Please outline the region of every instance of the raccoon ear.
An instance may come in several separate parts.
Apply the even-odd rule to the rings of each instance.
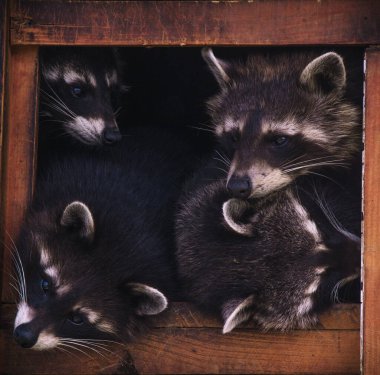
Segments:
[[[252,309],[254,301],[253,294],[245,299],[237,299],[231,300],[225,303],[222,308],[222,314],[224,321],[223,334],[228,333],[234,329],[237,326],[246,321],[250,319],[252,315]]]
[[[161,312],[167,308],[168,302],[165,296],[158,290],[152,287],[148,286],[144,284],[136,283],[129,283],[125,285],[127,290],[132,296],[133,303],[134,305],[135,313],[142,316],[147,315],[155,315]]]
[[[327,94],[333,91],[338,91],[345,87],[346,79],[346,72],[342,57],[334,52],[329,52],[318,57],[308,64],[301,74],[300,78],[300,82],[311,92]]]
[[[205,60],[220,86],[223,86],[230,81],[230,79],[226,71],[227,71],[229,67],[228,63],[220,59],[216,58],[214,54],[212,49],[208,47],[204,47],[201,52],[202,54],[203,59]]]
[[[89,208],[83,203],[78,201],[75,201],[66,206],[62,215],[60,223],[62,226],[67,228],[79,235],[79,237],[86,240],[90,242],[93,240],[94,234],[94,222],[93,217]]]
[[[251,236],[253,233],[254,216],[250,218],[248,214],[251,208],[250,204],[246,201],[233,198],[223,203],[223,216],[226,224],[235,232],[242,235],[247,236]],[[242,220],[245,219],[246,223]]]

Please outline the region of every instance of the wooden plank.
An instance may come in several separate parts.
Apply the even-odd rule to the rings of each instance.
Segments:
[[[364,374],[373,374],[378,373],[380,366],[380,317],[379,313],[380,297],[378,291],[380,283],[380,198],[379,194],[380,178],[380,170],[379,166],[380,158],[380,49],[368,49],[366,55],[365,113],[365,151],[364,176],[365,180],[364,187],[364,296],[363,317],[364,321],[363,330],[363,364]]]
[[[8,46],[8,26],[9,28],[7,13],[8,7],[6,1],[0,3],[0,187],[2,180],[2,165],[3,143],[4,126],[5,118],[5,97],[6,75],[6,54]],[[0,246],[0,259],[3,259],[3,246]],[[0,291],[2,288],[2,280],[0,277]],[[0,216],[0,228],[2,227],[1,218]],[[4,240],[0,236],[0,243]],[[1,195],[0,202],[2,199]]]
[[[205,317],[188,304],[174,303],[162,319],[154,321],[152,330],[145,336],[124,348],[119,345],[111,347],[112,353],[103,352],[104,357],[90,351],[88,353],[92,358],[78,352],[72,352],[78,357],[71,357],[66,353],[53,352],[43,353],[19,348],[11,338],[15,306],[2,304],[0,327],[0,339],[4,346],[4,373],[11,374],[21,373],[48,374],[142,373],[158,374],[207,373],[244,373],[261,374],[265,373],[288,374],[359,374],[359,307],[352,305],[337,305],[332,312],[323,316],[321,320],[325,322],[318,330],[306,331],[301,330],[288,333],[261,333],[251,328],[242,328],[229,335],[222,335],[220,322],[210,317]],[[121,366],[121,359],[126,363]]]
[[[8,6],[7,1],[2,1],[4,2],[0,2],[0,188],[2,181],[2,171],[3,135],[3,131],[5,119],[5,97],[6,75],[6,53],[8,49],[8,30],[9,26],[8,19]],[[5,349],[5,343],[0,341],[0,369],[4,367],[4,358],[2,354]],[[3,239],[0,232],[0,273],[3,273],[2,266],[2,262],[4,254],[2,245]],[[2,200],[2,193],[0,196],[0,207],[3,205]],[[3,228],[2,219],[0,215],[0,228]],[[0,290],[2,290],[2,277],[0,277]]]
[[[127,1],[29,0],[14,0],[12,12],[11,44],[98,45],[186,45],[190,46],[201,45],[297,45],[344,44],[357,45],[380,43],[380,2],[371,0],[340,0],[318,1],[288,0],[243,1]]]
[[[158,328],[171,328],[175,327],[190,328],[221,328],[221,321],[214,316],[205,314],[196,309],[195,307],[187,303],[176,302],[171,304],[170,309],[159,315],[154,322],[154,326]],[[320,323],[317,328],[319,330],[326,329],[353,329],[351,330],[359,329],[359,323],[360,317],[359,306],[354,304],[340,304],[320,316]],[[253,324],[248,323],[245,327],[254,328]]]
[[[8,68],[9,74],[7,89],[7,115],[4,134],[3,175],[2,187],[3,197],[3,203],[1,212],[3,225],[2,230],[2,237],[4,241],[2,301],[10,301],[13,297],[10,291],[8,277],[11,266],[11,259],[10,250],[13,246],[13,241],[17,236],[22,219],[28,204],[32,196],[32,189],[34,181],[37,140],[37,116],[38,56],[38,48],[33,46],[13,47],[10,52]]]

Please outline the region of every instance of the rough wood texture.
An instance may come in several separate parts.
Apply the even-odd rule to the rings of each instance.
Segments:
[[[2,312],[0,337],[1,343],[7,342],[3,353],[5,361],[3,371],[7,374],[27,373],[40,374],[94,374],[98,373],[131,374],[182,374],[186,373],[209,374],[221,373],[258,374],[268,373],[283,374],[359,374],[359,307],[352,305],[336,306],[332,312],[321,316],[322,325],[314,331],[294,331],[286,334],[278,333],[260,333],[249,327],[243,327],[228,335],[222,335],[220,321],[211,317],[205,317],[192,307],[182,303],[176,303],[155,322],[149,334],[124,348],[119,345],[111,347],[112,353],[102,351],[104,357],[92,351],[88,351],[87,356],[77,351],[72,351],[75,357],[59,352],[41,353],[19,348],[12,342],[11,334],[14,309],[13,305],[2,305]]]
[[[380,299],[379,295],[380,275],[380,198],[379,194],[380,178],[379,168],[380,154],[380,49],[369,49],[366,54],[366,78],[365,101],[365,168],[364,175],[365,179],[364,190],[364,300],[363,313],[364,324],[363,328],[364,340],[363,365],[365,375],[376,374],[380,368],[380,318],[379,311]]]
[[[0,2],[0,187],[1,187],[3,166],[2,162],[3,142],[3,131],[5,116],[5,97],[6,57],[6,53],[8,46],[7,40],[8,35],[7,8],[7,1]],[[0,232],[0,273],[3,274],[3,262],[4,250],[1,244],[3,240]],[[0,369],[4,367],[3,355],[5,346],[5,342],[0,342]],[[2,195],[0,192],[0,206],[4,205],[3,204]],[[2,279],[0,276],[0,292],[2,289]],[[0,215],[0,228],[2,228],[2,219]]]
[[[380,2],[371,0],[332,0],[328,1],[276,0],[239,2],[235,1],[124,1],[14,0],[12,12],[11,40],[12,44],[41,44],[112,45],[204,45],[211,44],[234,45],[283,45],[312,44],[371,44],[380,43]]]
[[[8,27],[9,27],[7,14],[7,1],[0,2],[0,186],[1,188],[3,165],[2,161],[3,147],[3,136],[4,132],[5,112],[5,97],[6,75],[6,54],[8,47]],[[1,244],[2,239],[0,233],[0,268],[2,271],[3,247]],[[3,197],[0,192],[0,205],[2,205],[2,201]],[[0,290],[2,290],[2,280],[0,276]],[[0,228],[2,228],[2,219],[0,216]],[[1,364],[1,358],[0,360],[0,366]]]
[[[31,198],[34,179],[36,148],[37,144],[36,137],[36,121],[38,70],[38,48],[33,46],[26,47],[15,47],[11,49],[8,67],[9,75],[7,89],[7,115],[4,134],[3,173],[2,187],[3,203],[1,210],[2,220],[2,237],[4,241],[4,250],[2,274],[3,280],[2,301],[8,301],[12,298],[9,288],[8,274],[11,268],[11,250],[13,246],[12,239],[16,238],[24,213]]]

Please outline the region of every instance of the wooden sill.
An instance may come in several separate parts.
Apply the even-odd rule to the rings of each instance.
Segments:
[[[298,0],[234,1],[142,1],[14,0],[11,4],[11,44],[16,45],[49,45],[103,45],[146,46],[175,45],[179,46],[216,45],[307,45],[335,44],[358,45],[380,43],[380,2],[371,0],[358,0],[302,1]]]
[[[3,304],[1,310],[0,346],[4,348],[2,374],[148,374],[283,374],[359,374],[359,319],[360,313],[358,305],[337,305],[330,311],[321,316],[321,323],[314,330],[298,330],[286,333],[273,332],[263,333],[248,325],[226,335],[221,334],[221,324],[217,319],[202,314],[187,303],[173,303],[170,308],[157,319],[149,332],[124,348],[119,345],[110,346],[111,352],[103,352],[103,357],[89,350],[87,356],[79,352],[71,354],[56,352],[39,352],[19,348],[11,338],[15,308],[14,304]]]

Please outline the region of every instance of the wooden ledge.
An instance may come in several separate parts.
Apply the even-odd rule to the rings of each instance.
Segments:
[[[11,0],[11,44],[64,45],[107,45],[134,46],[149,45],[153,46],[170,45],[180,46],[217,45],[311,45],[332,44],[363,45],[380,43],[380,2],[371,0],[338,0],[322,1],[278,0],[254,1],[98,1],[58,0]]]
[[[359,321],[360,313],[358,305],[338,305],[321,317],[321,324],[313,330],[301,330],[284,333],[275,332],[265,333],[259,332],[248,325],[226,335],[221,334],[221,323],[213,317],[204,315],[186,303],[173,303],[170,309],[155,320],[152,328],[147,334],[124,348],[118,344],[101,351],[103,356],[88,349],[85,354],[73,350],[71,354],[57,352],[38,352],[22,349],[13,343],[11,336],[15,306],[8,304],[2,304],[1,317],[0,345],[4,348],[2,373],[11,374],[99,374],[215,374],[219,373],[262,374],[359,374]]]

